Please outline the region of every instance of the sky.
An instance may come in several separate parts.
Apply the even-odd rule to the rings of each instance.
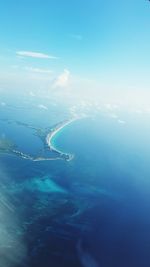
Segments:
[[[2,0],[0,3],[0,23],[1,27],[0,34],[0,88],[5,88],[10,90],[16,88],[37,87],[41,90],[46,87],[54,91],[59,88],[62,92],[71,88],[76,92],[91,95],[93,94],[100,97],[103,95],[122,98],[126,97],[131,98],[147,99],[150,93],[150,80],[149,76],[150,66],[150,2],[146,0],[128,0],[124,1],[116,0],[75,0],[12,0]]]

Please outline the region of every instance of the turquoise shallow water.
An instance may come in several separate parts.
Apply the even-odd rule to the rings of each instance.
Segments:
[[[66,125],[61,129],[52,137],[51,141],[51,145],[58,150],[59,150],[65,153],[69,153],[69,151],[65,151],[65,147],[62,146],[64,145],[59,144],[58,140],[60,136],[60,139],[62,135],[66,135],[64,134],[69,131],[70,127],[72,127],[72,123],[73,125],[78,121],[80,120],[76,120],[74,121],[73,121],[70,123]]]

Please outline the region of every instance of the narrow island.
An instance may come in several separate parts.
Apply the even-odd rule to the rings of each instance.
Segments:
[[[49,151],[51,152],[51,156],[50,157],[46,157],[39,155],[33,156],[29,154],[24,153],[18,149],[16,144],[15,144],[10,140],[5,138],[1,138],[0,141],[0,152],[2,153],[6,153],[15,155],[27,160],[36,161],[43,161],[62,160],[71,161],[74,157],[74,155],[73,154],[65,153],[54,147],[52,143],[52,140],[56,135],[59,132],[65,127],[69,124],[77,120],[77,117],[75,118],[70,119],[60,122],[54,126],[44,131],[44,129],[37,129],[33,127],[32,128],[36,131],[36,135],[41,139],[44,145],[44,149],[45,151]],[[31,128],[31,125],[28,126]],[[27,126],[29,125],[25,125],[23,126]]]

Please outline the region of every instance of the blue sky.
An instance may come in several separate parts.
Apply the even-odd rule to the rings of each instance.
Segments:
[[[51,81],[56,80],[54,85],[62,83],[62,87],[67,86],[67,81],[71,77],[78,87],[84,87],[88,86],[102,90],[117,88],[120,92],[127,90],[149,90],[150,84],[149,74],[150,66],[150,5],[149,1],[143,0],[128,0],[124,1],[116,0],[112,1],[96,0],[30,0],[6,0],[0,2],[0,23],[1,27],[0,42],[0,86],[18,86],[16,81],[24,83],[27,79],[39,80],[39,75],[41,78],[40,82],[47,86],[51,86]],[[10,85],[8,84],[10,79]]]

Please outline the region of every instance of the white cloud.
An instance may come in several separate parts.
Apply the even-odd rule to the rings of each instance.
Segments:
[[[30,67],[25,67],[25,70],[36,73],[50,74],[53,72],[51,70],[47,69],[36,68]]]
[[[83,39],[82,35],[78,34],[71,34],[70,36],[74,39],[81,41]]]
[[[40,105],[39,103],[38,108],[46,110],[48,110],[48,109],[45,105],[41,104]]]
[[[62,88],[67,87],[69,83],[70,75],[70,71],[66,69],[64,69],[63,73],[60,74],[56,79],[53,85],[53,88],[60,88],[58,87]]]
[[[30,51],[18,51],[16,52],[17,56],[26,57],[38,58],[43,59],[57,59],[57,57],[43,53]]]
[[[114,119],[117,119],[118,117],[118,115],[114,113],[109,114],[110,117]]]
[[[108,103],[109,104],[106,104],[104,105],[106,109],[111,110],[112,110],[112,105]]]
[[[12,65],[13,70],[14,69],[18,69],[20,67],[17,65]]]
[[[6,106],[6,103],[5,102],[1,102],[1,106]]]
[[[138,114],[143,114],[143,110],[139,109],[138,108],[135,112]]]
[[[123,124],[127,123],[123,120],[120,120],[119,118],[118,123]]]
[[[29,93],[30,96],[34,97],[35,95],[31,90]]]

